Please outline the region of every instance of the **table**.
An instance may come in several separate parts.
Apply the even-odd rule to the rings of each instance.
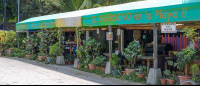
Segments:
[[[109,53],[102,53],[107,57],[107,61],[109,61]]]
[[[138,57],[145,60],[147,60],[147,75],[149,73],[150,65],[150,61],[153,60],[153,56],[145,56],[141,57]],[[172,57],[165,57],[165,59],[172,59]],[[165,61],[165,70],[167,65]]]
[[[70,50],[70,54],[72,54],[72,47],[71,46],[74,45],[78,45],[76,44],[67,44],[65,45],[70,45]]]

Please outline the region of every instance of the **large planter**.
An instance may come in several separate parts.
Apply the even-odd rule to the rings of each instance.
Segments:
[[[186,76],[178,76],[180,81],[180,83],[185,80],[190,79],[192,79],[192,77]]]
[[[139,74],[137,75],[140,79],[144,78],[144,74]]]
[[[167,85],[167,79],[160,79],[162,85]]]
[[[9,48],[9,50],[13,50],[13,48]]]
[[[64,56],[57,56],[56,60],[56,64],[61,65],[65,65],[65,63]]]
[[[119,71],[120,70],[113,70],[113,77],[117,76]]]
[[[88,66],[85,66],[84,67],[87,71],[88,69],[89,71]]]
[[[148,79],[148,76],[145,77],[147,82]]]
[[[105,68],[102,68],[102,71],[105,72]]]
[[[52,62],[52,58],[48,58],[48,63],[51,63]]]
[[[80,67],[80,65],[78,65],[78,70]]]
[[[137,71],[133,69],[124,69],[126,70],[126,74],[129,75],[131,73],[133,73]],[[130,72],[130,70],[131,70],[131,71]]]
[[[38,60],[41,61],[45,60],[47,58],[44,56],[39,56]]]
[[[95,66],[91,64],[88,64],[89,66],[90,71],[91,69],[95,69]]]
[[[167,79],[170,85],[175,85],[175,81],[170,79]]]
[[[31,58],[29,57],[33,55],[27,55],[26,54],[26,58],[28,59]]]
[[[126,71],[121,71],[122,75],[125,75],[126,73]]]

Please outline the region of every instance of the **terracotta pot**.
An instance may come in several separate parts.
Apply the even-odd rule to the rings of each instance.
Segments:
[[[83,67],[87,70],[90,70],[85,66]]]
[[[98,67],[100,68],[99,73],[101,71],[103,67]]]
[[[91,69],[95,69],[95,66],[91,64],[88,64],[89,66],[90,71]]]
[[[103,69],[101,70],[105,72],[105,68],[101,68]]]
[[[186,76],[178,76],[180,81],[180,83],[185,80],[190,79],[192,79],[192,77]]]
[[[122,75],[125,75],[126,73],[126,71],[121,71]]]
[[[167,79],[170,85],[175,85],[175,81],[173,80]]]
[[[14,50],[11,48],[9,48],[9,50]]]
[[[132,69],[133,70],[129,73],[133,73],[137,71],[133,69]]]
[[[78,65],[78,70],[80,67],[80,65]]]
[[[148,79],[148,76],[145,77],[147,82]]]
[[[144,78],[144,74],[139,74],[137,75],[140,79]]]
[[[126,70],[126,74],[129,75],[130,73],[130,69],[124,69]]]
[[[43,56],[39,56],[38,60],[41,61],[45,59],[47,57]]]
[[[167,79],[160,79],[162,85],[167,85]]]
[[[29,58],[31,58],[29,57],[33,55],[31,55],[26,55],[27,60]]]
[[[68,62],[68,65],[72,64],[70,63],[72,62]]]

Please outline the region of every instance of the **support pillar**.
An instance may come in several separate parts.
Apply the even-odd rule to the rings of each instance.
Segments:
[[[124,50],[124,30],[121,30],[121,52],[125,51]]]
[[[100,29],[98,29],[98,42],[100,42]],[[100,56],[100,44],[98,47],[98,52]]]
[[[154,37],[153,35],[154,39],[153,37],[154,41],[153,44],[153,51],[154,53],[153,54],[154,68],[151,68],[149,73],[148,76],[147,84],[153,84],[151,85],[161,84],[160,81],[160,80],[162,77],[161,69],[159,67],[158,69],[157,55],[157,25],[155,22],[154,26],[154,30],[153,28]]]
[[[106,65],[105,74],[110,74],[112,72],[111,67],[111,63],[112,62],[108,61]],[[112,40],[109,40],[109,60],[111,59],[112,55]],[[112,28],[110,24],[108,27],[109,32],[112,32]]]
[[[89,31],[86,31],[86,41],[87,39],[88,37],[89,39]]]

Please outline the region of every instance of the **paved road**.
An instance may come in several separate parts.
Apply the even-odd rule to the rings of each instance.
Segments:
[[[71,68],[69,67],[71,66],[61,66],[48,64],[38,63],[38,62],[20,58],[8,57],[0,57],[0,85],[132,85],[143,85],[140,83],[136,83],[124,81],[118,79],[112,78],[100,78],[102,77],[91,73],[84,72]],[[82,75],[77,75],[77,73],[79,73]]]

